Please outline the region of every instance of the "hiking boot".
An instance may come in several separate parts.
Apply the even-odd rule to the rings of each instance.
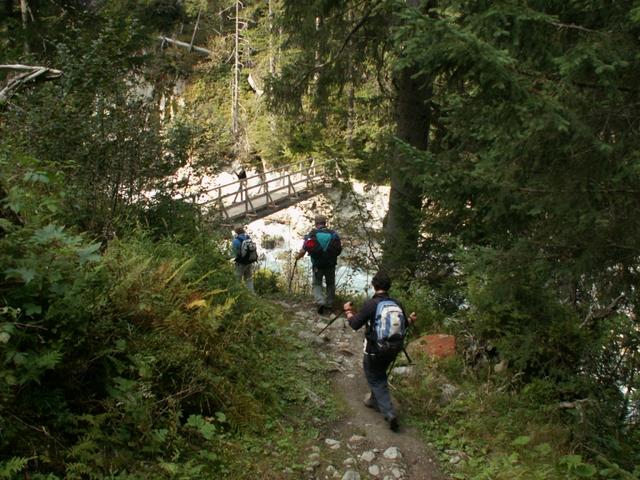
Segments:
[[[317,308],[317,313],[321,315],[325,312],[325,306],[323,305],[319,305]]]
[[[378,410],[378,406],[376,401],[372,394],[368,393],[365,397],[363,401],[364,405],[369,408],[371,408],[375,410]]]
[[[397,417],[394,415],[387,418],[386,419],[389,424],[389,428],[396,433],[399,429],[399,425]]]

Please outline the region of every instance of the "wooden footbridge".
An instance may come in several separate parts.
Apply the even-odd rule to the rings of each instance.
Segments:
[[[338,176],[339,170],[336,161],[326,161],[318,163],[312,160],[282,169],[272,170],[199,192],[189,196],[195,204],[203,206],[208,215],[217,221],[228,224],[245,219],[255,220],[269,215],[301,201],[312,197],[324,191],[330,187]]]

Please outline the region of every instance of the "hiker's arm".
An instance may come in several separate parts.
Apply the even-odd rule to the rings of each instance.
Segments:
[[[417,317],[416,312],[412,312],[408,315],[407,315],[403,305],[399,302],[396,302],[400,307],[407,322],[408,326],[412,325],[417,319]]]
[[[232,249],[232,252],[234,256],[235,257],[239,256],[241,246],[241,242],[236,238],[237,239],[234,239],[231,245]]]
[[[359,312],[355,312],[354,307],[352,302],[347,302],[343,306],[347,320],[349,324],[353,330],[357,330],[367,323],[368,318],[373,312],[371,308],[370,302],[366,302],[363,307]],[[372,306],[375,308],[375,305]]]
[[[303,240],[302,245],[299,251],[296,253],[295,258],[297,260],[298,260],[304,256],[306,252],[305,247],[304,249],[305,242],[307,239],[306,235]]]

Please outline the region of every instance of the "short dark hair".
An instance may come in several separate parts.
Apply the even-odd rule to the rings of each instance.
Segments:
[[[239,235],[242,234],[246,233],[245,232],[244,228],[241,226],[237,226],[234,228],[234,232]]]
[[[379,290],[388,291],[391,286],[391,280],[388,274],[380,269],[374,276],[371,283],[375,290]]]
[[[314,221],[316,226],[325,225],[326,225],[327,221],[327,219],[325,215],[319,214],[317,216],[316,214]]]

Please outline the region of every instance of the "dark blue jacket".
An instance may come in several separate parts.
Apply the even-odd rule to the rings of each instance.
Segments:
[[[238,263],[241,251],[241,247],[242,243],[245,239],[250,238],[247,234],[241,234],[236,236],[232,243],[232,250],[235,256],[235,262]]]

